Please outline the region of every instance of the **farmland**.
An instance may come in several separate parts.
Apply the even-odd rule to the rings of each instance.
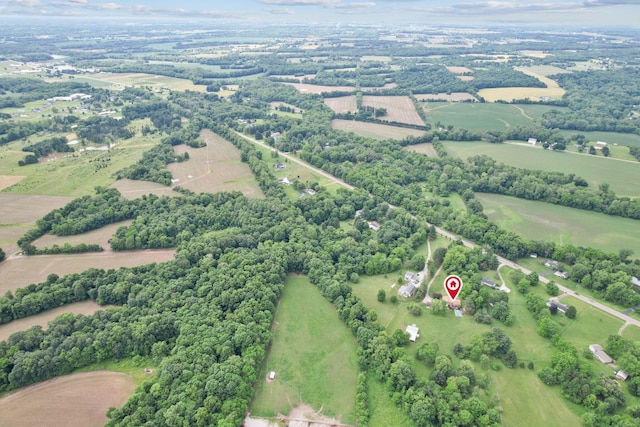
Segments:
[[[621,146],[636,147],[640,147],[640,135],[611,132],[586,132],[564,130],[560,131],[566,136],[569,136],[577,134],[581,134],[585,136],[587,141],[593,142],[600,141],[608,142],[610,144],[617,144]]]
[[[471,156],[483,154],[493,158],[497,161],[521,168],[537,169],[549,171],[556,171],[583,177],[592,186],[596,187],[602,183],[608,183],[611,189],[621,196],[640,197],[640,187],[634,182],[640,171],[640,163],[628,162],[591,156],[548,151],[543,149],[510,144],[494,144],[475,142],[444,142],[445,147],[450,154],[465,159]]]
[[[419,136],[424,134],[424,131],[419,130],[379,124],[375,123],[369,123],[357,121],[334,119],[331,123],[332,128],[348,132],[352,132],[360,136],[369,137],[380,140],[389,139],[394,139],[399,140],[409,136]]]
[[[183,91],[187,90],[199,92],[206,92],[206,86],[202,85],[195,85],[189,80],[171,77],[141,73],[98,73],[96,74],[86,74],[81,76],[75,77],[75,81],[84,81],[96,87],[114,90],[121,90],[127,87],[142,87],[147,86],[159,90],[165,88],[170,90]]]
[[[424,144],[419,144],[407,146],[406,149],[412,151],[419,153],[424,154],[430,157],[438,157],[438,155],[435,149],[431,143],[422,143]]]
[[[159,196],[178,196],[181,194],[172,190],[173,189],[162,184],[148,181],[144,181],[125,179],[119,179],[109,186],[112,188],[116,188],[122,195],[124,197],[131,200],[139,197],[145,194],[153,194]]]
[[[420,101],[445,101],[449,102],[470,101],[477,102],[477,99],[472,95],[468,93],[464,92],[454,92],[452,93],[428,94],[416,94],[415,98]]]
[[[103,426],[107,421],[106,413],[110,407],[118,407],[124,404],[135,387],[135,381],[128,375],[115,372],[98,371],[61,377],[27,387],[0,399],[0,424],[18,427],[28,427],[38,425],[61,425],[73,427]]]
[[[62,275],[72,273],[78,273],[86,270],[91,267],[105,269],[124,267],[130,267],[152,263],[164,262],[173,259],[175,250],[171,249],[164,250],[148,250],[113,252],[109,251],[97,253],[87,253],[68,255],[53,255],[17,256],[6,260],[0,264],[0,276],[4,279],[0,283],[0,294],[4,295],[6,291],[24,287],[30,284],[43,282],[49,274]]]
[[[351,92],[355,91],[355,87],[351,86],[326,86],[318,85],[303,83],[284,83],[292,86],[296,89],[301,93],[306,94],[320,94],[324,92]]]
[[[439,122],[445,126],[451,125],[455,128],[484,132],[492,130],[504,130],[510,127],[530,125],[535,120],[555,107],[536,105],[527,105],[492,103],[460,103],[438,102],[424,102],[424,110],[432,126]]]
[[[562,244],[568,243],[581,246],[592,246],[607,251],[617,252],[620,248],[635,248],[640,240],[640,228],[637,220],[624,218],[536,201],[525,200],[513,197],[493,194],[477,193],[476,197],[483,205],[485,214],[494,222],[502,228],[512,231],[528,239],[552,241]]]
[[[378,109],[379,108],[385,108],[387,111],[387,115],[382,117],[383,120],[391,122],[397,122],[418,125],[425,125],[416,111],[414,106],[410,98],[405,96],[364,96],[363,98],[363,106],[367,107],[368,106]]]
[[[254,197],[263,198],[264,196],[247,164],[241,162],[239,150],[229,142],[210,131],[203,130],[200,137],[207,143],[206,147],[200,148],[194,148],[183,145],[174,147],[177,154],[189,153],[189,161],[174,163],[167,165],[175,180],[175,184],[197,193],[204,192],[240,191],[248,197]]]
[[[109,241],[118,228],[122,226],[126,226],[130,225],[132,221],[130,220],[107,225],[98,229],[81,234],[64,236],[59,236],[47,234],[39,238],[32,243],[38,248],[51,247],[54,245],[62,246],[66,243],[73,245],[77,245],[82,243],[87,244],[95,244],[99,245],[105,249],[109,248]]]
[[[357,111],[356,97],[354,94],[349,96],[338,97],[332,98],[325,98],[324,103],[336,113],[340,114]]]
[[[357,377],[356,343],[354,338],[346,327],[340,320],[335,309],[304,276],[289,276],[274,321],[275,331],[270,351],[265,362],[251,409],[252,415],[263,416],[272,416],[289,413],[290,409],[300,403],[310,404],[314,409],[348,424],[355,424],[354,406]],[[264,380],[270,371],[276,372],[276,380],[268,383]]]
[[[481,89],[478,94],[487,101],[492,102],[503,100],[509,102],[519,99],[524,99],[528,98],[534,101],[546,99],[560,99],[565,92],[558,84],[558,83],[542,74],[550,70],[541,69],[542,73],[536,72],[539,70],[522,67],[516,67],[516,69],[528,75],[535,77],[547,85],[547,88],[515,87]]]
[[[102,307],[92,301],[83,301],[55,308],[41,313],[0,325],[0,341],[7,340],[11,334],[19,331],[23,331],[37,325],[46,330],[48,322],[65,313],[81,314],[86,315],[90,315],[99,310],[104,310],[108,307]]]

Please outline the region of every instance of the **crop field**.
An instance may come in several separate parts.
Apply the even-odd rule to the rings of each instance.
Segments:
[[[403,128],[394,126],[348,120],[334,119],[331,123],[332,128],[348,132],[352,132],[360,136],[373,138],[378,140],[391,139],[400,140],[408,136],[421,136],[426,132],[415,129]]]
[[[107,225],[98,229],[81,234],[65,236],[59,236],[47,234],[39,238],[32,243],[38,248],[52,247],[54,245],[62,246],[66,243],[73,245],[77,245],[81,243],[88,244],[98,244],[106,250],[110,249],[108,242],[119,227],[130,225],[132,221],[130,220]]]
[[[351,92],[355,91],[355,86],[328,86],[318,85],[303,83],[283,83],[292,86],[300,92],[304,94],[320,94],[324,92]]]
[[[476,193],[476,197],[483,205],[485,214],[494,222],[502,228],[516,233],[528,239],[551,241],[561,244],[569,243],[580,246],[595,247],[605,251],[617,252],[620,248],[637,248],[640,241],[640,228],[637,220],[608,215],[601,213],[550,204],[543,202],[520,199],[515,197],[483,193]]]
[[[535,74],[537,78],[538,75],[546,77],[558,74],[567,74],[572,72],[559,67],[549,65],[532,65],[525,68]]]
[[[355,112],[357,110],[356,97],[354,94],[349,96],[338,97],[332,98],[325,98],[324,102],[330,109],[339,114],[351,112]]]
[[[255,397],[251,406],[251,414],[259,416],[275,416],[279,413],[288,414],[291,408],[301,403],[308,404],[325,415],[336,418],[346,424],[355,424],[355,396],[358,370],[356,351],[357,345],[354,337],[339,317],[337,311],[304,276],[290,276],[287,281],[275,316],[273,341],[261,374]],[[267,382],[266,377],[271,370],[276,373],[275,381]]]
[[[554,99],[559,99],[566,91],[560,87],[557,82],[532,69],[524,67],[515,67],[515,69],[536,78],[546,84],[546,88],[515,87],[499,88],[492,88],[482,89],[477,93],[487,101],[492,102],[503,100],[509,102],[516,99],[523,99],[528,98],[534,101],[547,98]],[[542,72],[550,71],[543,69]]]
[[[9,425],[15,427],[48,426],[84,427],[103,426],[108,420],[106,414],[109,408],[122,406],[133,392],[136,384],[132,377],[123,373],[103,371],[98,371],[65,376],[57,378],[21,389],[5,397],[0,400],[0,425]]]
[[[595,188],[602,183],[608,183],[612,189],[620,196],[640,197],[640,186],[637,185],[636,180],[640,173],[640,163],[623,161],[593,156],[554,152],[540,148],[510,144],[495,144],[476,142],[452,142],[448,141],[443,144],[451,156],[455,156],[465,159],[474,155],[484,154],[500,162],[521,168],[537,169],[549,171],[556,171],[583,177],[589,184]]]
[[[417,125],[424,125],[424,123],[418,114],[410,98],[406,96],[363,96],[363,106],[370,106],[376,108],[385,108],[387,111],[387,115],[380,118],[383,120],[392,122],[392,121]]]
[[[145,264],[165,262],[173,259],[175,251],[174,249],[161,249],[159,250],[144,250],[113,252],[107,251],[96,253],[86,253],[67,255],[53,255],[19,256],[8,258],[0,264],[0,276],[2,280],[0,284],[0,294],[4,295],[7,290],[13,291],[18,288],[24,287],[32,283],[44,282],[48,275],[53,273],[60,276],[71,273],[78,273],[86,270],[91,267],[105,269],[116,269],[122,267],[132,267]]]
[[[472,73],[472,70],[466,67],[462,66],[447,66],[446,69],[452,73],[455,74],[459,74]]]
[[[21,176],[0,175],[0,191],[4,190],[4,189],[13,185],[21,181],[21,180],[26,177],[22,176]]]
[[[510,127],[531,125],[533,121],[541,117],[545,112],[550,111],[554,107],[539,105],[527,105],[492,103],[474,103],[426,102],[422,104],[429,121],[433,125],[439,122],[446,126],[451,125],[458,129],[484,132],[492,130],[505,130]]]
[[[640,147],[640,135],[619,133],[615,132],[587,132],[563,130],[561,133],[568,137],[572,135],[580,134],[584,135],[589,142],[603,141],[612,144],[618,144],[619,146]],[[613,149],[615,147],[609,147]]]
[[[548,53],[543,52],[545,51],[537,50],[523,50],[519,52],[523,55],[532,57],[537,58],[544,58],[552,54]]]
[[[122,194],[122,196],[130,200],[140,197],[145,194],[153,194],[159,196],[180,196],[180,193],[173,191],[173,189],[162,184],[148,181],[144,181],[125,179],[119,179],[109,186],[115,188]]]
[[[183,145],[173,147],[178,154],[188,152],[190,157],[188,161],[169,164],[168,168],[174,177],[175,185],[188,189],[197,193],[206,192],[213,193],[227,191],[240,191],[248,197],[265,198],[247,164],[241,162],[240,151],[232,144],[211,131],[203,130],[200,135],[207,145],[202,148],[194,148]]]
[[[439,157],[435,149],[431,143],[422,143],[424,144],[419,144],[407,146],[406,149],[414,152],[424,154],[430,157]]]
[[[65,313],[81,314],[86,315],[90,315],[99,310],[106,310],[107,306],[103,307],[92,301],[84,301],[66,305],[49,310],[39,314],[16,320],[6,324],[0,325],[0,341],[7,340],[12,333],[29,329],[33,326],[39,325],[45,330],[48,326],[48,322]]]
[[[178,91],[183,91],[187,90],[199,92],[206,92],[206,85],[194,85],[190,80],[151,74],[141,73],[98,73],[96,74],[87,74],[75,77],[75,81],[85,81],[93,85],[114,90],[121,90],[127,87],[134,87],[149,86],[155,89],[160,89],[165,88]]]
[[[444,101],[451,102],[468,101],[472,101],[477,102],[477,98],[470,94],[466,92],[453,92],[449,94],[445,93],[435,94],[417,94],[413,96],[419,101]]]
[[[159,143],[159,139],[154,135],[142,136],[138,134],[130,139],[117,141],[115,146],[107,151],[89,151],[69,153],[69,155],[55,160],[20,167],[17,162],[23,159],[26,154],[20,150],[27,142],[17,141],[0,147],[0,175],[7,176],[27,176],[15,184],[2,191],[6,193],[70,196],[77,197],[94,193],[95,186],[108,186],[114,182],[113,174],[117,171],[136,162],[144,152]],[[58,136],[50,133],[47,137]],[[142,122],[133,122],[137,125]]]
[[[381,56],[369,55],[365,55],[360,58],[361,61],[370,61],[387,62],[391,62],[392,60],[393,59],[389,56]]]

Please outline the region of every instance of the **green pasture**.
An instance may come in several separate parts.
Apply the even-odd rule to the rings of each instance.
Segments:
[[[640,341],[640,327],[638,327],[633,325],[629,325],[623,330],[622,335],[625,338],[635,341]]]
[[[438,122],[445,126],[451,125],[455,128],[484,132],[494,130],[503,131],[510,127],[531,125],[533,121],[538,119],[546,112],[556,107],[528,104],[523,105],[495,103],[462,103],[440,102],[423,102],[424,109],[427,115],[430,124],[434,125]]]
[[[451,156],[456,156],[464,159],[476,155],[486,155],[493,158],[499,162],[520,168],[536,169],[548,171],[555,171],[580,176],[587,180],[591,186],[596,187],[602,183],[608,183],[612,189],[620,196],[640,197],[640,187],[637,183],[637,178],[640,174],[640,163],[627,162],[599,157],[549,151],[541,148],[509,144],[495,144],[475,142],[456,142],[448,141],[443,144]]]
[[[594,247],[609,252],[615,252],[623,248],[637,248],[640,244],[640,222],[636,220],[536,201],[532,201],[509,196],[484,193],[476,193],[476,197],[483,205],[485,214],[494,222],[502,228],[516,233],[527,239],[551,241],[561,244],[569,243],[577,246]]]
[[[150,135],[144,137],[138,134],[130,139],[116,141],[117,145],[106,151],[86,151],[82,153],[64,153],[65,157],[61,157],[54,160],[20,167],[17,162],[24,158],[27,153],[21,151],[22,147],[29,144],[23,141],[17,141],[0,147],[0,175],[26,176],[22,181],[4,190],[4,192],[27,194],[72,196],[76,197],[94,193],[95,186],[107,186],[115,181],[113,174],[119,170],[136,162],[142,155],[154,145],[159,144],[159,137]],[[55,134],[48,134],[30,138],[30,143],[54,136],[60,136]],[[76,145],[76,150],[82,147]]]
[[[346,424],[355,424],[355,396],[358,372],[356,351],[357,343],[349,330],[340,319],[335,309],[304,276],[289,276],[274,321],[275,331],[270,350],[259,379],[256,393],[251,409],[252,414],[259,416],[275,416],[279,413],[288,414],[291,408],[302,402],[309,404],[317,411],[321,410],[324,415],[337,418]],[[272,371],[276,371],[276,379],[272,382],[266,382],[267,374]]]
[[[150,358],[146,358],[139,356],[134,356],[136,357],[117,360],[113,359],[102,362],[98,362],[74,371],[73,373],[89,372],[94,371],[108,371],[121,372],[131,376],[135,381],[138,386],[147,380],[154,378],[157,373],[157,367]],[[146,374],[145,369],[149,369],[152,371]]]
[[[615,144],[632,147],[640,147],[640,135],[614,132],[585,132],[570,130],[562,130],[561,133],[567,137],[578,134],[584,135],[589,142],[605,141],[611,145]]]
[[[370,415],[369,426],[396,426],[411,427],[414,425],[412,421],[401,409],[393,404],[386,386],[375,379],[372,374],[369,374],[367,379],[368,395],[368,404]]]
[[[609,335],[617,335],[618,331],[624,322],[572,296],[567,296],[560,299],[563,304],[575,306],[577,310],[577,315],[575,319],[568,319],[559,313],[555,316],[555,320],[561,325],[561,335],[563,339],[574,344],[580,352],[593,343],[604,345]]]

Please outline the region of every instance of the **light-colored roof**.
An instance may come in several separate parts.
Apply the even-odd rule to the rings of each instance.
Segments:
[[[419,328],[415,325],[417,324],[413,324],[406,327],[406,332],[409,333],[411,342],[412,340],[414,343],[419,336]]]

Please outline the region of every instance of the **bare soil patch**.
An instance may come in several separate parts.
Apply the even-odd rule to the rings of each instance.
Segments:
[[[116,269],[122,267],[132,267],[154,262],[158,263],[173,260],[175,249],[163,249],[161,250],[148,250],[113,252],[108,251],[97,253],[87,253],[68,255],[56,255],[18,256],[10,257],[0,264],[0,295],[4,295],[7,290],[13,291],[18,288],[27,286],[32,283],[39,283],[44,281],[48,275],[53,273],[61,276],[70,273],[78,273],[86,270],[91,267],[105,269]]]
[[[0,191],[13,185],[21,181],[25,176],[0,175]]]
[[[431,143],[426,143],[422,144],[412,145],[405,147],[407,150],[419,153],[424,154],[430,157],[439,157],[435,149]]]
[[[355,91],[355,86],[327,86],[317,85],[302,83],[284,83],[294,87],[300,92],[304,94],[320,94],[324,92],[351,92]]]
[[[127,179],[119,179],[109,186],[118,189],[122,196],[130,200],[136,199],[146,194],[154,194],[158,196],[178,196],[181,194],[176,192],[171,188],[155,182],[133,180]]]
[[[77,245],[82,243],[89,244],[97,244],[101,246],[107,251],[109,248],[109,241],[118,228],[122,226],[128,226],[133,222],[129,220],[107,225],[99,229],[76,235],[62,236],[57,236],[48,234],[41,237],[34,241],[32,244],[38,248],[52,247],[54,245],[62,246],[66,243],[73,245]]]
[[[210,130],[203,130],[199,136],[208,144],[202,148],[194,148],[183,145],[173,147],[178,154],[189,153],[189,160],[185,162],[169,164],[168,167],[174,177],[175,185],[188,189],[197,193],[204,192],[213,193],[225,191],[240,191],[248,197],[265,198],[263,194],[247,164],[241,162],[240,151],[232,144]]]
[[[411,100],[408,96],[363,96],[363,106],[370,106],[376,108],[385,108],[387,111],[387,115],[380,118],[386,121],[412,124],[419,125],[424,125],[424,123],[417,112]]]
[[[71,375],[53,379],[45,382],[27,387],[0,399],[0,425],[9,425],[14,427],[51,426],[79,427],[98,426],[103,426],[108,420],[106,413],[110,407],[118,407],[124,404],[135,388],[135,382],[132,377],[122,373],[98,371]]]
[[[391,139],[400,140],[408,136],[420,136],[424,134],[424,131],[413,129],[374,123],[369,123],[352,120],[333,119],[331,123],[332,128],[345,131],[346,132],[352,132],[360,136],[369,137],[380,140],[387,139]]]
[[[465,81],[470,81],[474,80],[474,76],[461,75],[457,75],[459,76],[455,76],[460,80]]]
[[[342,424],[339,420],[322,415],[322,409],[316,412],[309,404],[301,403],[296,407],[291,409],[291,410],[287,417],[283,417],[288,421],[288,427],[306,427],[339,426],[349,426],[345,424]]]
[[[325,98],[324,103],[336,113],[341,114],[351,112],[356,112],[357,108],[356,96],[352,95],[350,96],[339,97],[333,98]]]
[[[62,314],[67,313],[90,315],[94,313],[98,310],[105,310],[108,306],[100,306],[93,301],[84,301],[66,305],[49,310],[39,314],[16,320],[6,324],[0,325],[0,341],[7,340],[13,333],[26,330],[37,325],[42,326],[43,329],[47,329],[49,322]]]
[[[468,101],[472,101],[477,102],[477,99],[472,95],[468,93],[464,92],[453,92],[449,94],[444,93],[440,94],[419,94],[415,95],[416,99],[420,101],[446,101],[451,102]]]
[[[4,224],[31,224],[52,210],[64,206],[74,199],[73,197],[51,196],[25,195],[4,193],[0,195],[0,222]]]
[[[447,70],[454,74],[459,74],[472,73],[472,70],[466,67],[462,66],[446,66]]]

